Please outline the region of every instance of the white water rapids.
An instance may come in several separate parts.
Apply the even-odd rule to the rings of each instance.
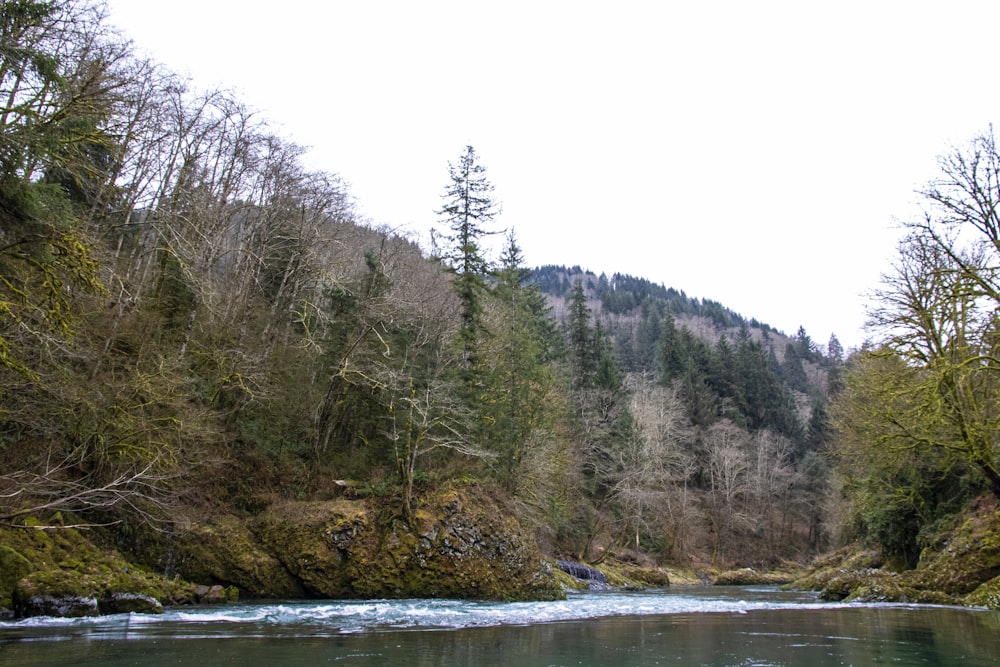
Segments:
[[[41,617],[0,624],[0,628],[90,629],[109,634],[126,631],[130,634],[155,633],[168,625],[175,636],[183,626],[188,636],[206,636],[237,631],[243,636],[253,633],[254,626],[271,637],[277,634],[307,636],[414,629],[453,629],[500,626],[517,626],[612,617],[710,613],[742,613],[757,610],[832,608],[839,605],[817,601],[813,593],[781,593],[769,588],[703,588],[699,587],[655,592],[603,592],[569,593],[566,600],[537,602],[485,602],[431,599],[343,601],[298,601],[170,608],[162,615],[129,614],[73,619]]]

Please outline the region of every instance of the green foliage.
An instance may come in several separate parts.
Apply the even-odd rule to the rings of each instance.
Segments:
[[[490,301],[490,337],[484,346],[486,353],[479,369],[482,388],[480,405],[481,441],[498,455],[493,465],[502,484],[508,491],[516,491],[524,474],[523,463],[530,456],[526,449],[543,434],[551,432],[556,422],[550,404],[558,388],[551,365],[557,332],[548,316],[548,309],[538,288],[527,284],[529,272],[523,267],[523,258],[514,236],[510,232]]]
[[[71,303],[73,290],[99,290],[92,248],[79,232],[70,197],[60,185],[39,180],[38,173],[59,168],[72,171],[82,163],[77,153],[91,131],[81,130],[93,113],[107,107],[109,101],[98,94],[71,95],[82,82],[71,78],[77,63],[63,61],[69,34],[60,31],[72,8],[55,2],[18,1],[4,3],[0,12],[0,90],[4,90],[5,104],[0,122],[0,261],[0,366],[31,377],[38,377],[28,358],[28,348],[50,333],[65,338],[72,328]]]
[[[485,176],[485,167],[479,163],[474,148],[468,145],[456,164],[449,164],[449,183],[443,196],[446,205],[438,212],[447,228],[443,238],[445,245],[439,256],[447,268],[455,274],[454,287],[460,301],[462,326],[458,337],[462,346],[464,370],[469,371],[477,361],[477,346],[482,326],[483,294],[485,290],[485,279],[491,267],[484,255],[483,241],[492,231],[488,228],[497,214],[497,203],[492,199],[493,186]]]
[[[920,538],[935,522],[960,508],[979,488],[964,461],[950,450],[919,447],[900,426],[905,415],[913,415],[919,404],[911,390],[920,374],[919,370],[905,365],[899,358],[882,354],[872,354],[855,360],[856,366],[848,376],[846,387],[834,403],[833,416],[837,434],[835,442],[839,473],[844,478],[852,512],[855,536],[883,549],[888,557],[910,567],[914,566],[922,545]]]
[[[997,446],[1000,418],[996,400],[1000,363],[997,353],[997,310],[1000,300],[997,272],[1000,250],[997,204],[1000,199],[1000,159],[991,130],[939,160],[941,174],[924,189],[925,215],[907,224],[909,235],[900,242],[899,258],[877,293],[870,317],[874,330],[880,335],[882,347],[876,353],[888,361],[863,367],[871,378],[864,386],[886,423],[878,441],[927,453],[944,453],[949,460],[959,460],[983,478],[996,496],[1000,497],[1000,469]]]

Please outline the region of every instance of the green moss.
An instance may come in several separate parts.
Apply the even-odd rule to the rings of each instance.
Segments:
[[[939,590],[952,595],[968,595],[984,583],[1000,575],[1000,513],[989,507],[980,507],[978,511],[971,513],[957,529],[935,539],[936,549],[926,549],[922,555],[920,563],[916,571],[908,575],[915,584],[923,588]]]
[[[342,552],[344,567],[354,595],[361,597],[445,597],[505,600],[550,599],[563,596],[550,566],[544,564],[537,550],[515,519],[496,505],[495,500],[475,489],[449,485],[429,492],[414,507],[413,525],[409,525],[396,515],[390,506],[384,506],[366,516],[362,524],[352,524],[351,540],[345,540]]]
[[[42,530],[41,526],[51,526],[57,522],[39,520],[33,517],[26,520],[22,527],[0,527],[0,579],[0,606],[13,606],[17,600],[37,596],[98,598],[113,594],[131,594],[148,596],[167,603],[190,601],[192,585],[180,580],[172,580],[134,566],[116,550],[103,547],[90,538],[99,536],[95,531],[85,534],[77,529],[64,527]]]
[[[759,571],[752,568],[740,568],[740,569],[721,572],[714,577],[713,584],[722,586],[727,585],[743,586],[752,585],[780,585],[787,584],[795,580],[794,573],[779,571]]]
[[[305,590],[275,555],[268,550],[244,522],[232,515],[223,515],[179,533],[171,541],[168,554],[177,572],[186,579],[206,583],[217,583],[242,590],[250,597],[294,598],[305,596]]]
[[[345,565],[348,553],[360,533],[368,529],[367,509],[362,501],[335,500],[310,502],[284,502],[271,507],[253,524],[253,532],[270,553],[274,555],[309,595],[321,597],[357,597]]]
[[[854,545],[822,559],[808,575],[794,582],[790,587],[819,590],[822,598],[834,600],[893,601],[944,604],[965,604],[998,608],[1000,601],[997,579],[1000,575],[1000,512],[995,509],[996,500],[986,497],[976,500],[963,517],[940,522],[938,532],[927,536],[927,544],[915,569],[896,572],[883,562],[879,554]]]
[[[971,606],[985,607],[992,610],[1000,610],[1000,575],[982,584],[978,587],[970,594],[964,598],[963,603]]]
[[[6,545],[1,545],[0,550],[0,608],[11,608],[13,591],[16,583],[30,572],[32,568],[30,561],[18,551]]]
[[[567,590],[583,591],[588,589],[588,583],[584,581],[575,578],[558,568],[550,565],[553,569],[554,575],[556,582],[562,589]]]

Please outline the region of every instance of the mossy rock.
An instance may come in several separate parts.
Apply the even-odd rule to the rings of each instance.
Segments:
[[[956,598],[943,592],[912,585],[909,579],[903,574],[878,569],[844,570],[829,579],[819,592],[820,599],[829,601],[886,602],[896,602],[920,604],[932,604],[955,605],[961,602]]]
[[[963,599],[963,603],[970,606],[984,607],[993,610],[1000,610],[1000,575],[982,584],[978,587],[970,594]]]
[[[622,569],[625,576],[643,586],[661,588],[665,588],[671,586],[671,576],[667,570],[660,568],[647,567],[624,565]]]
[[[1000,512],[987,508],[974,513],[944,539],[939,539],[935,550],[927,549],[922,555],[917,570],[907,574],[914,584],[923,588],[939,590],[948,594],[961,596],[970,594],[983,584],[1000,575]]]
[[[29,573],[32,568],[31,562],[17,550],[6,545],[0,545],[0,608],[12,609],[12,594],[17,582]]]
[[[857,544],[852,544],[826,555],[820,557],[814,562],[811,570],[800,576],[791,576],[791,581],[782,586],[788,590],[806,590],[825,591],[833,582],[833,588],[827,593],[836,597],[842,588],[846,577],[863,577],[872,572],[880,572],[885,560],[880,551],[863,547]],[[844,599],[834,597],[830,599]]]
[[[625,590],[640,590],[649,587],[663,588],[670,586],[670,574],[663,568],[647,567],[612,559],[600,564],[597,569],[606,576],[608,586]],[[584,581],[584,589],[589,582]]]
[[[88,615],[92,613],[113,613],[100,608],[98,602],[105,599],[113,610],[120,595],[123,605],[128,596],[135,596],[136,604],[153,613],[160,603],[184,603],[192,601],[192,585],[182,580],[170,579],[131,564],[116,550],[100,546],[90,539],[96,532],[85,533],[70,527],[40,528],[42,522],[29,519],[23,527],[0,528],[0,537],[4,544],[0,552],[0,566],[10,606],[19,615],[53,614],[58,615]],[[52,526],[57,522],[45,521],[45,526]],[[144,601],[145,597],[155,600],[156,604]],[[16,576],[16,581],[6,587]]]
[[[943,592],[916,588],[906,585],[905,578],[888,576],[862,578],[853,589],[847,599],[851,601],[866,602],[893,602],[921,604],[957,605],[959,600]]]
[[[562,589],[566,591],[584,591],[589,589],[589,582],[575,578],[549,562],[549,566],[553,572],[557,585]]]
[[[253,528],[264,544],[302,584],[309,595],[327,598],[373,598],[438,597],[486,599],[552,599],[563,594],[550,568],[546,568],[534,544],[509,513],[502,511],[491,498],[471,488],[448,488],[429,493],[415,504],[413,526],[406,523],[384,499],[276,503],[261,516]]]
[[[200,604],[219,604],[234,603],[239,600],[239,589],[234,586],[223,587],[222,585],[217,584],[212,586],[202,585],[196,586],[194,589],[195,600]]]
[[[357,598],[346,563],[359,535],[374,529],[369,520],[367,506],[361,501],[340,500],[301,502],[288,501],[271,506],[254,524],[254,531],[262,542],[296,580],[305,592],[312,596],[326,598]]]
[[[127,613],[150,614],[161,614],[165,611],[159,600],[150,595],[136,593],[114,592],[108,591],[98,601],[98,607],[101,614],[123,614]]]
[[[97,597],[92,595],[79,595],[71,593],[54,592],[39,586],[34,582],[26,578],[21,580],[15,587],[12,595],[14,612],[17,617],[52,616],[73,618],[95,616],[100,615]]]
[[[782,586],[787,590],[806,590],[821,591],[834,579],[845,574],[848,570],[836,567],[824,567],[813,571]]]
[[[863,587],[879,586],[881,591],[892,587],[885,582],[899,576],[894,573],[871,569],[867,570],[841,570],[831,575],[819,590],[819,599],[829,601],[840,601],[854,598]]]
[[[218,583],[225,586],[234,586],[250,597],[296,598],[305,596],[305,589],[274,554],[270,552],[239,518],[226,514],[178,533],[172,541],[172,546],[168,552],[177,574],[191,581]]]
[[[355,592],[364,597],[443,597],[504,600],[545,599],[561,598],[563,593],[550,566],[543,561],[534,543],[516,520],[491,498],[470,488],[445,488],[422,499],[415,509],[414,526],[397,519],[391,522],[388,531],[363,533],[347,563]]]
[[[722,572],[714,577],[713,584],[719,586],[730,585],[739,586],[762,585],[780,585],[787,584],[794,580],[794,576],[786,572],[778,572],[760,571],[747,567]]]
[[[13,592],[13,608],[18,616],[52,615],[61,616],[84,616],[102,614],[135,612],[148,613],[163,613],[161,599],[173,602],[192,602],[193,589],[191,585],[177,580],[170,580],[123,566],[120,574],[98,564],[78,569],[51,569],[35,571],[18,581]]]

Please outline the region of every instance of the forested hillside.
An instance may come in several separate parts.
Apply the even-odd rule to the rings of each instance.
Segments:
[[[404,518],[423,487],[459,477],[497,487],[550,551],[596,560],[626,547],[661,558],[761,562],[805,555],[821,545],[823,410],[831,362],[803,334],[790,340],[707,301],[698,302],[630,276],[604,279],[554,268],[527,271],[512,231],[501,258],[485,258],[482,239],[498,229],[490,181],[471,146],[442,175],[445,197],[433,251],[357,220],[347,189],[334,174],[309,172],[300,165],[301,149],[272,132],[259,115],[224,90],[199,91],[153,62],[143,60],[102,21],[100,2],[5,2],[2,83],[8,106],[3,116],[0,372],[3,400],[0,416],[2,518],[9,523],[52,510],[73,511],[79,523],[168,526],[180,508],[223,506],[254,514],[277,498],[322,497],[344,486],[396,498]]]
[[[842,347],[833,335],[825,353],[802,328],[791,338],[756,320],[749,320],[714,301],[689,298],[683,292],[628,275],[596,276],[578,267],[547,266],[536,270],[533,279],[547,295],[554,315],[575,340],[593,340],[593,347],[612,361],[621,377],[622,393],[628,396],[627,416],[644,449],[637,457],[656,470],[649,473],[663,488],[645,490],[651,496],[634,502],[647,504],[649,515],[668,518],[670,541],[684,546],[675,555],[694,552],[757,562],[810,553],[827,544],[828,445],[832,435],[827,408],[830,396],[839,389],[844,365]],[[585,311],[593,311],[590,331],[573,335]]]
[[[246,521],[287,511],[283,502],[365,497],[408,527],[419,523],[418,501],[449,485],[475,488],[499,502],[548,555],[597,563],[608,558],[647,564],[764,565],[807,559],[841,539],[862,539],[912,564],[930,529],[984,489],[1000,494],[996,463],[996,254],[996,153],[990,136],[946,164],[948,178],[927,191],[941,217],[915,223],[873,314],[877,343],[848,357],[835,336],[820,346],[802,329],[790,336],[710,301],[630,275],[596,276],[578,267],[526,268],[515,232],[508,229],[501,256],[487,256],[485,237],[504,232],[487,170],[471,145],[441,170],[443,200],[431,248],[358,218],[349,190],[336,174],[305,170],[300,148],[273,132],[261,115],[226,90],[198,90],[176,74],[138,56],[130,43],[106,25],[101,2],[18,0],[0,4],[0,481],[0,520],[7,527],[103,526],[121,548],[138,553],[157,535],[221,515]],[[951,230],[969,224],[983,237],[964,248]]]

